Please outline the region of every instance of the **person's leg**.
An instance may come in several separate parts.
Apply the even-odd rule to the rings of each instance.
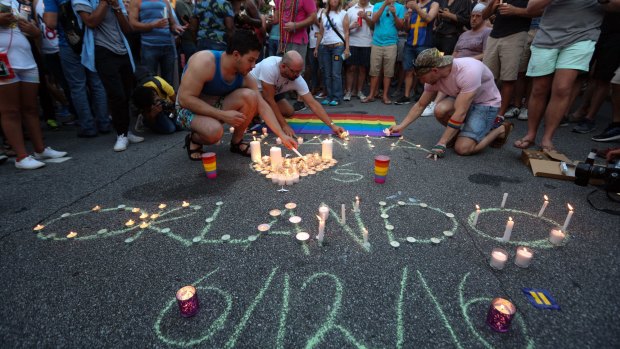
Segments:
[[[322,68],[323,74],[324,87],[327,95],[326,98],[327,101],[331,101],[333,97],[332,78],[332,73],[331,54],[331,50],[323,45],[319,46],[319,55],[320,63]]]
[[[410,96],[411,90],[413,83],[413,77],[414,73],[413,68],[413,62],[415,58],[415,48],[409,44],[405,44],[404,48],[403,57],[403,68],[405,72],[404,83],[405,81],[405,86],[404,97],[409,98]]]
[[[66,47],[60,46],[60,55],[63,72],[70,89],[71,98],[79,120],[80,128],[78,135],[93,136],[97,135],[97,129],[89,101],[87,85],[87,72],[89,72],[81,63],[80,58],[70,47]],[[90,72],[91,74],[96,76],[98,83],[90,86],[90,91],[93,98],[93,109],[95,112],[97,103],[105,105],[106,101],[104,92],[102,100],[101,95],[100,91],[104,91],[96,72]],[[107,111],[105,113],[107,118]]]
[[[164,112],[160,112],[155,118],[154,122],[149,121],[149,119],[145,118],[147,126],[154,132],[161,134],[171,134],[176,131],[176,127],[174,123]]]
[[[383,87],[384,87],[382,99],[385,104],[391,104],[392,102],[389,98],[389,91],[391,79],[394,77],[394,68],[396,60],[397,52],[397,45],[393,45],[385,47],[385,58],[383,64],[384,77],[383,78]]]
[[[112,131],[112,122],[108,110],[107,97],[105,89],[98,73],[94,72],[82,67],[87,79],[90,94],[91,106],[93,115],[96,122],[96,127],[100,133],[106,134]]]
[[[353,90],[354,92],[354,85],[356,78],[356,74],[358,71],[358,66],[349,64],[346,68],[346,83],[345,93],[349,94],[354,95]]]
[[[366,99],[362,100],[363,103],[370,102],[374,101],[374,97],[377,91],[378,81],[379,81],[378,77],[381,69],[383,57],[382,58],[383,51],[381,47],[373,45],[371,46],[370,65],[370,69],[369,73],[370,77],[370,90],[368,95]]]
[[[551,89],[551,97],[545,112],[545,126],[543,136],[541,140],[541,147],[546,148],[553,149],[553,143],[552,139],[555,132],[565,114],[569,107],[571,90],[579,71],[571,69],[557,69],[553,78]]]
[[[444,98],[436,104],[434,114],[437,121],[443,126],[447,126],[448,121],[452,116],[455,110],[454,107],[454,103],[455,99],[451,97],[447,98]]]
[[[258,112],[258,102],[261,97],[259,92],[245,88],[241,88],[234,91],[225,97],[222,103],[222,110],[237,110],[246,116],[244,123],[236,127],[231,140],[231,144],[237,144],[243,140],[244,133],[251,121]],[[245,151],[245,148],[240,150]],[[249,150],[249,143],[247,147]]]
[[[593,81],[594,87],[589,108],[585,118],[593,122],[602,104],[609,93],[610,83],[606,81],[596,79]]]
[[[126,65],[125,60],[130,61],[127,55],[120,56],[115,54],[107,49],[97,45],[95,49],[96,61],[96,67],[105,89],[108,100],[109,109],[112,116],[112,121],[117,134],[126,136],[129,130],[129,104],[125,90],[123,78],[121,74],[121,69]]]
[[[20,94],[19,98],[22,121],[29,135],[30,141],[32,142],[35,152],[39,153],[43,152],[45,148],[43,140],[43,137],[39,121],[37,100],[38,90],[38,84],[36,83],[21,82],[19,89]]]
[[[332,101],[341,102],[343,98],[343,88],[342,73],[343,61],[342,56],[344,52],[344,46],[340,46],[332,49],[332,73],[332,86],[333,92]]]
[[[10,83],[0,84],[0,118],[3,131],[7,142],[16,154],[18,161],[28,156],[28,153],[26,149],[23,135],[20,96],[20,84],[19,79],[14,79],[17,81]]]
[[[501,105],[498,114],[504,116],[510,105],[515,88],[516,80],[514,81],[502,81],[501,84],[500,94],[501,96]]]
[[[176,53],[175,46],[171,45],[160,47],[160,55],[158,60],[160,68],[161,73],[160,77],[161,77],[167,82],[172,85],[174,82],[174,72],[176,61]]]
[[[495,118],[498,113],[498,108],[496,107],[477,105],[472,105],[469,110],[463,127],[456,141],[454,149],[457,154],[465,156],[474,154],[479,152],[485,148],[499,137],[506,136],[507,128],[512,126],[507,122],[491,131],[492,126]]]
[[[280,111],[282,115],[286,118],[293,116],[295,111],[292,105],[284,98],[283,98],[277,101],[277,103]]]

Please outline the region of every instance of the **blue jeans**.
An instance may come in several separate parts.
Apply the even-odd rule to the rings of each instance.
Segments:
[[[499,109],[498,107],[480,105],[478,104],[472,104],[467,114],[464,126],[459,135],[459,137],[466,137],[472,139],[478,143],[489,133]]]
[[[108,116],[107,101],[105,90],[98,74],[89,70],[82,65],[80,55],[77,55],[69,46],[60,46],[60,55],[63,72],[70,90],[72,102],[77,114],[82,133],[96,133],[98,129],[104,131],[111,129],[111,122]]]
[[[270,38],[267,42],[267,57],[274,56],[278,55],[279,39],[272,39]]]
[[[343,96],[342,75],[342,70],[343,62],[342,55],[344,51],[344,45],[333,47],[329,47],[324,45],[320,45],[319,50],[319,58],[324,74],[324,84],[327,90],[327,99],[340,102]]]
[[[156,117],[154,122],[152,122],[148,119],[145,118],[146,123],[149,128],[154,132],[161,134],[170,134],[176,132],[176,126],[174,121],[167,116],[165,112],[160,112]]]
[[[141,63],[149,69],[153,75],[158,75],[166,81],[172,85],[174,77],[174,70],[176,55],[176,51],[174,45],[158,46],[141,45]],[[160,68],[161,73],[158,74],[158,68]]]
[[[319,63],[319,57],[314,57],[313,53],[314,49],[308,49],[308,60],[310,65],[311,73],[311,90],[317,90],[322,86],[320,79],[322,73],[320,64]]]

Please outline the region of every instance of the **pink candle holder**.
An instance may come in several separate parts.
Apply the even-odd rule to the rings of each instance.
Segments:
[[[176,297],[180,312],[182,317],[192,317],[198,312],[199,308],[199,302],[196,290],[194,286],[185,286],[178,290],[176,294]]]
[[[509,301],[505,299],[501,298],[496,298],[492,300],[492,301],[488,311],[486,321],[490,328],[495,331],[503,333],[508,331],[510,327],[511,322],[516,312],[516,307]]]

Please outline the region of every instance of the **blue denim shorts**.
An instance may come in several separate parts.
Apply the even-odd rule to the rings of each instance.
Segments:
[[[459,135],[459,137],[466,137],[472,139],[478,143],[489,133],[499,109],[498,107],[472,104],[467,114],[464,126]]]
[[[403,59],[402,63],[403,65],[403,69],[406,71],[412,70],[414,68],[414,64],[415,60],[420,53],[424,50],[430,48],[426,46],[413,46],[405,43],[403,54]]]

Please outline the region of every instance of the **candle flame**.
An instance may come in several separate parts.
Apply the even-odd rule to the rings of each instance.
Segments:
[[[138,207],[132,209],[133,214],[134,213],[140,212],[140,208],[136,208]]]
[[[163,209],[167,206],[167,205],[163,203],[159,205],[158,208]]]
[[[476,209],[476,210],[480,210],[480,209],[479,205],[475,205]]]
[[[72,231],[70,231],[70,232],[67,236],[67,238],[73,238],[78,235],[77,234],[77,233]]]
[[[146,213],[142,213],[139,218],[141,219],[145,219],[149,217],[150,216]]]
[[[97,205],[91,209],[93,210],[91,211],[95,211],[95,212],[100,210],[102,208],[98,205]]]
[[[316,216],[319,221],[319,222],[323,222],[323,220],[320,216],[316,215]]]
[[[155,219],[159,217],[159,214],[153,214],[149,217],[152,219]]]
[[[142,222],[144,223],[141,223],[139,227],[143,229],[148,227],[150,225],[146,222]]]
[[[44,227],[43,225],[39,224],[38,224],[32,229],[35,231],[39,231],[43,229]]]
[[[127,226],[132,226],[136,223],[131,219],[124,224]]]
[[[513,218],[509,217],[509,221],[512,221],[512,219]]]
[[[253,140],[256,141],[256,137],[254,136],[253,135]],[[254,132],[253,134],[255,134]]]
[[[569,210],[569,211],[573,211],[573,207],[569,204],[567,204],[567,206]]]
[[[357,195],[356,197],[356,201],[359,201],[359,197]]]
[[[544,195],[544,201],[548,201],[549,200],[547,195]]]
[[[182,207],[186,207],[190,206],[190,203],[185,201],[183,201],[182,206]]]
[[[364,234],[368,234],[368,231],[366,227],[363,228]]]

